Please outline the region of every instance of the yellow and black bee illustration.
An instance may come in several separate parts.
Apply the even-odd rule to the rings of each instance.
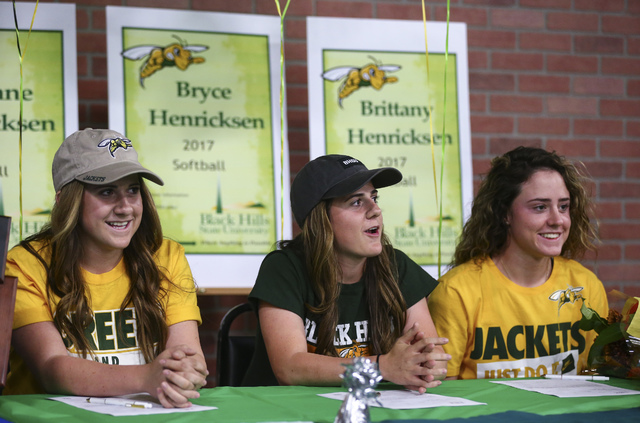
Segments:
[[[332,68],[322,73],[323,79],[331,81],[337,81],[345,78],[340,87],[338,93],[338,103],[342,108],[342,100],[347,97],[360,88],[370,86],[379,91],[384,84],[397,82],[399,78],[391,76],[386,76],[386,72],[394,72],[402,68],[397,65],[383,65],[370,55],[369,57],[374,61],[360,68],[349,66],[345,66]]]
[[[338,353],[339,357],[344,358],[353,358],[367,355],[368,349],[367,344],[356,344],[349,347],[339,350]]]
[[[201,52],[207,50],[208,46],[198,45],[187,45],[178,37],[174,35],[174,37],[180,42],[171,44],[165,47],[152,45],[148,45],[136,46],[129,48],[122,52],[123,57],[132,60],[138,60],[147,58],[140,69],[140,83],[144,88],[144,80],[163,68],[175,66],[184,71],[189,65],[202,63],[206,60],[202,57],[193,57],[191,52]]]
[[[124,138],[116,137],[118,138],[110,138],[102,140],[97,147],[108,148],[109,151],[112,157],[115,157],[114,153],[119,147],[125,150],[132,146],[131,140]]]
[[[563,305],[569,303],[573,303],[578,299],[584,300],[584,298],[579,292],[583,290],[583,287],[575,287],[575,288],[568,284],[568,288],[564,290],[558,290],[554,292],[549,296],[549,300],[558,301],[558,312]]]

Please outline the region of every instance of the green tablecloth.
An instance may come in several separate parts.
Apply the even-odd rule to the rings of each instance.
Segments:
[[[0,417],[15,423],[52,421],[69,423],[134,422],[142,423],[181,422],[214,422],[237,423],[292,421],[333,422],[341,405],[340,401],[320,397],[316,394],[335,392],[344,388],[292,387],[268,387],[246,388],[221,387],[201,390],[201,398],[195,401],[196,404],[219,407],[217,410],[190,413],[124,417],[117,417],[99,414],[75,408],[59,402],[49,400],[47,395],[4,396],[0,398]],[[579,413],[574,421],[612,421],[597,412],[610,412],[606,415],[617,419],[620,415],[626,422],[631,415],[631,421],[640,421],[640,395],[578,398],[559,398],[492,383],[488,380],[467,380],[463,381],[446,381],[441,387],[428,391],[436,394],[459,397],[488,404],[484,405],[406,410],[394,410],[369,407],[372,422],[411,420],[416,421],[473,418],[469,421],[496,421],[501,417],[508,421],[537,421],[539,416],[564,415],[566,423],[568,415]],[[640,381],[613,379],[607,382],[596,382],[640,391]],[[379,389],[396,389],[392,384],[382,384]],[[492,415],[488,420],[481,418]]]

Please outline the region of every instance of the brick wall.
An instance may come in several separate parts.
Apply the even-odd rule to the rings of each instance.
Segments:
[[[473,162],[476,187],[491,158],[518,145],[540,146],[583,162],[594,179],[594,190],[603,244],[597,257],[592,254],[583,262],[597,272],[607,289],[616,289],[640,297],[640,0],[450,0],[450,21],[467,22],[468,29],[470,101]],[[285,52],[291,173],[295,174],[308,159],[308,127],[305,16],[323,16],[422,20],[422,9],[420,0],[365,0],[359,1],[291,0],[285,21]],[[274,0],[88,0],[77,2],[79,99],[80,127],[104,127],[108,126],[105,19],[105,5],[115,5],[278,15]],[[247,299],[242,296],[200,297],[204,322],[200,332],[210,369],[215,370],[215,337],[221,317],[229,307]],[[446,21],[446,0],[425,0],[427,20]],[[237,330],[248,330],[256,324],[244,318]],[[282,9],[287,1],[280,0]]]

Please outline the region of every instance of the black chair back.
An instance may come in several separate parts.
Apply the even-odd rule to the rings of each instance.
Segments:
[[[255,348],[255,336],[230,336],[229,333],[232,322],[242,314],[254,311],[250,303],[243,303],[235,306],[226,313],[221,322],[218,334],[216,384],[218,386],[240,386],[253,355]]]

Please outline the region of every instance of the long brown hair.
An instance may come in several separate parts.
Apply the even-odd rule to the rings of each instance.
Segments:
[[[539,148],[525,147],[519,147],[492,160],[490,170],[480,187],[473,203],[471,215],[464,227],[455,251],[452,266],[460,265],[472,259],[479,263],[486,258],[501,253],[505,248],[509,230],[506,219],[513,202],[520,193],[522,185],[536,172],[542,170],[553,170],[558,172],[562,177],[570,196],[570,208],[571,226],[569,235],[561,251],[561,256],[569,258],[581,258],[587,250],[594,250],[598,238],[595,225],[589,218],[593,214],[591,201],[587,189],[590,180],[570,162],[566,158]]]
[[[47,272],[47,292],[51,310],[55,308],[54,323],[65,339],[67,345],[73,344],[83,357],[93,353],[92,346],[85,337],[84,330],[92,322],[93,316],[80,264],[84,252],[80,236],[82,229],[80,225],[84,185],[77,181],[72,181],[61,189],[56,203],[52,209],[50,222],[38,233],[22,241],[21,245],[41,262]],[[165,348],[167,337],[167,327],[164,311],[160,304],[166,292],[160,283],[166,277],[156,264],[153,257],[162,244],[163,238],[159,217],[149,190],[140,177],[140,190],[143,208],[140,225],[124,252],[124,261],[127,273],[131,281],[129,290],[121,306],[121,313],[130,303],[135,307],[137,322],[137,340],[146,361],[150,362]],[[34,243],[41,243],[41,249],[35,250]],[[50,256],[42,256],[47,250]]]
[[[306,304],[307,309],[312,313],[321,317],[318,326],[318,343],[315,351],[319,354],[334,356],[338,355],[333,342],[338,321],[338,302],[342,277],[334,245],[334,236],[328,212],[332,200],[323,200],[313,209],[306,219],[300,234],[292,240],[279,243],[282,248],[291,248],[302,258],[305,263],[317,301],[317,305]],[[372,354],[382,354],[390,351],[396,340],[402,333],[406,320],[406,304],[399,288],[397,266],[395,262],[395,254],[389,240],[383,232],[381,239],[383,248],[379,256],[367,258],[363,276],[370,318],[369,326]]]

